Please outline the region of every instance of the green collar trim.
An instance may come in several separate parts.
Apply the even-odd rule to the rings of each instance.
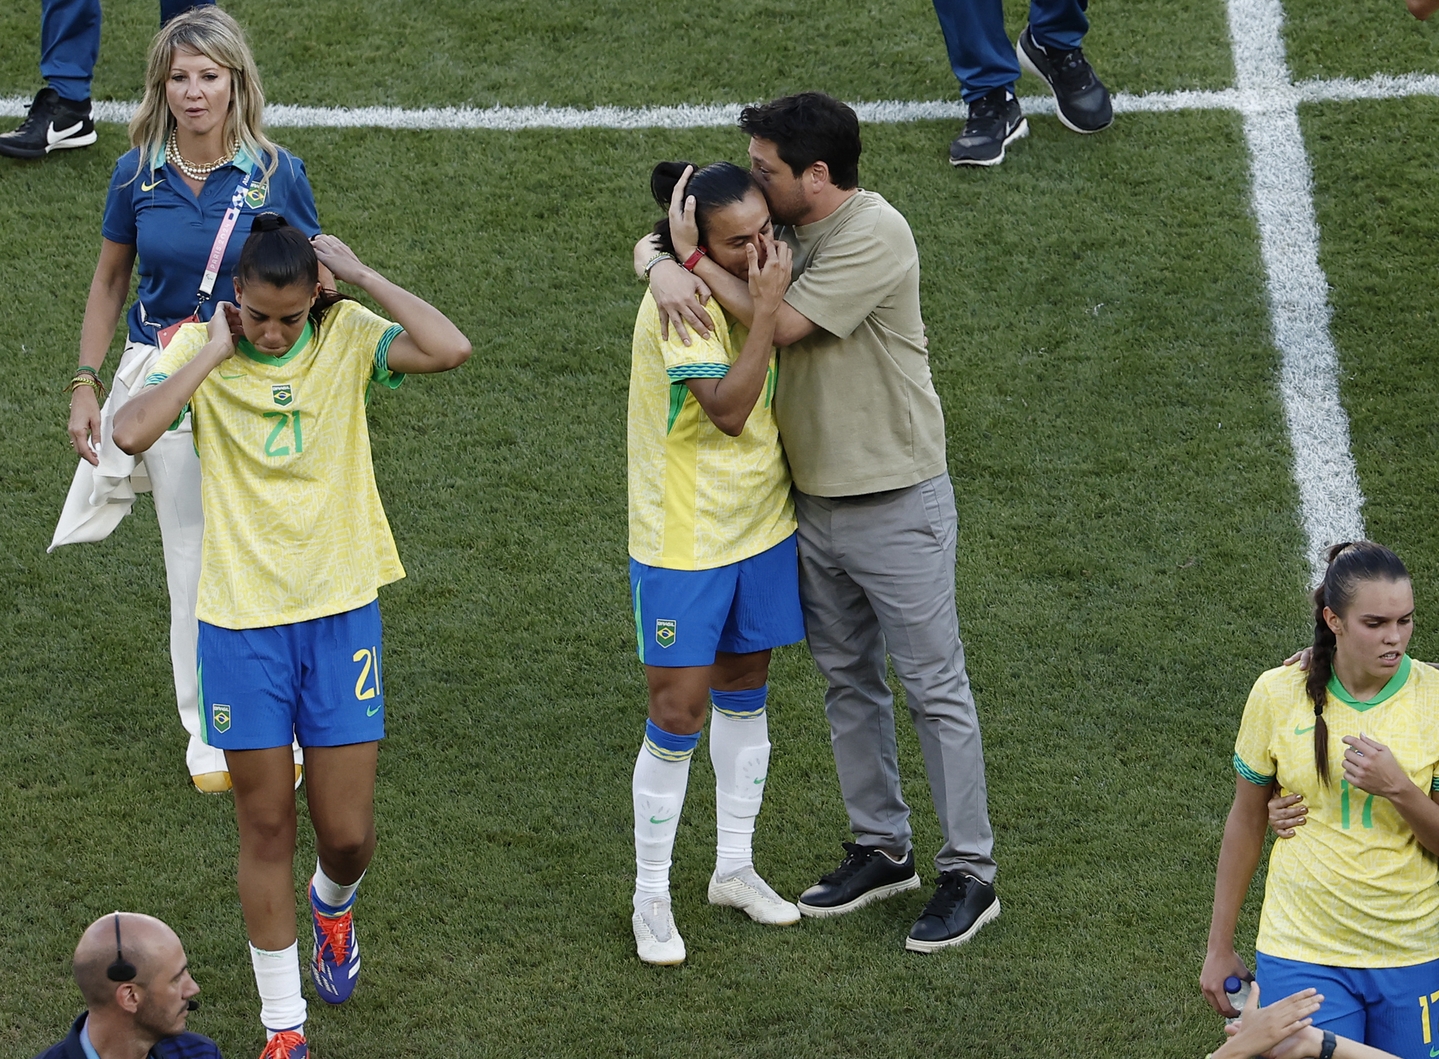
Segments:
[[[313,326],[311,321],[307,319],[303,330],[295,343],[285,355],[277,357],[260,352],[247,339],[241,338],[236,343],[238,351],[248,358],[260,364],[273,365],[282,365],[290,362],[307,346],[313,335]]]
[[[1363,712],[1386,701],[1397,693],[1407,683],[1413,663],[1407,654],[1402,657],[1398,670],[1375,697],[1366,701],[1357,700],[1343,686],[1336,675],[1331,675],[1327,688],[1329,694],[1359,712]]]

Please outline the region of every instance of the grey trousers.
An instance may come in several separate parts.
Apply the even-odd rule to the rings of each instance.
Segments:
[[[840,785],[856,842],[898,852],[911,848],[909,809],[901,795],[892,694],[886,680],[886,652],[902,684],[923,754],[932,796],[945,841],[935,860],[938,871],[962,870],[990,883],[995,875],[980,729],[966,669],[955,602],[954,576],[957,520],[952,483],[947,473],[905,489],[848,498],[824,498],[795,491],[801,591],[809,648],[828,685],[825,702]]]

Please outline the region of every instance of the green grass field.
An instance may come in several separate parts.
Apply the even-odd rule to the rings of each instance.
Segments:
[[[377,474],[409,577],[384,591],[391,732],[380,753],[379,848],[360,907],[365,983],[345,1010],[310,1002],[317,1056],[1198,1056],[1218,1045],[1221,1029],[1197,991],[1219,835],[1233,786],[1228,754],[1249,683],[1304,639],[1306,567],[1237,113],[1126,115],[1104,136],[1080,139],[1043,116],[996,172],[953,172],[943,157],[953,123],[866,126],[862,179],[908,215],[923,255],[925,309],[960,508],[960,609],[985,736],[1004,916],[965,948],[926,958],[900,951],[927,889],[842,918],[775,931],[703,902],[713,847],[712,775],[702,746],[676,851],[675,911],[692,955],[679,970],[641,967],[627,925],[632,877],[629,778],[645,715],[625,579],[624,404],[637,285],[627,248],[657,215],[644,190],[659,158],[744,159],[734,130],[516,133],[285,129],[278,137],[307,161],[324,224],[386,273],[445,308],[474,341],[475,357],[455,375],[416,379],[371,405]],[[105,125],[97,148],[26,165],[0,159],[0,353],[12,379],[0,395],[8,457],[0,463],[0,643],[0,1051],[25,1058],[57,1039],[79,1007],[68,956],[83,926],[116,906],[162,915],[184,938],[205,1005],[190,1021],[235,1057],[258,1052],[260,1038],[234,878],[232,803],[188,789],[166,653],[167,606],[157,527],[147,498],[108,542],[44,553],[72,468],[61,387],[73,362],[109,169],[126,144],[122,127]],[[343,105],[728,103],[814,86],[854,100],[955,98],[932,9],[920,0],[852,5],[725,0],[694,11],[650,2],[232,2],[251,33],[273,102]],[[1439,231],[1439,100],[1311,105],[1302,110],[1368,528],[1411,561],[1421,606],[1415,657],[1435,656],[1425,625],[1439,583],[1434,258]],[[847,835],[815,674],[802,646],[777,653],[770,710],[774,755],[756,862],[791,897],[835,863]],[[1219,0],[1097,4],[1088,52],[1114,89],[1224,88],[1234,74]],[[1394,2],[1298,0],[1287,33],[1296,78],[1439,70],[1439,39]],[[97,98],[134,99],[156,5],[109,1]],[[38,0],[0,10],[0,97],[36,89]],[[913,732],[901,725],[901,749],[925,883],[939,839]],[[1258,887],[1240,936],[1253,938]]]

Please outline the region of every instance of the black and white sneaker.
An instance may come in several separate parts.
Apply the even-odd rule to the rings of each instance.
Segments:
[[[985,924],[1000,916],[1000,905],[994,887],[960,871],[952,871],[941,874],[936,892],[911,930],[905,944],[907,950],[926,953],[968,942]]]
[[[902,861],[896,861],[880,849],[844,841],[846,855],[836,869],[821,877],[818,883],[801,894],[797,906],[803,915],[813,917],[830,917],[843,914],[898,893],[919,888],[921,884],[914,866],[914,854],[912,849]]]
[[[1026,26],[1019,36],[1016,46],[1017,57],[1023,69],[1042,79],[1050,88],[1056,100],[1058,118],[1067,128],[1079,133],[1094,133],[1106,128],[1113,122],[1113,111],[1108,89],[1099,79],[1079,48],[1063,52],[1045,48],[1034,41],[1030,27]]]
[[[1003,162],[1006,147],[1014,141],[1027,135],[1029,127],[1011,87],[998,87],[970,103],[968,115],[962,134],[950,144],[950,160],[952,165],[993,166]]]
[[[55,150],[84,147],[95,144],[97,137],[92,117],[90,100],[75,102],[62,99],[54,89],[47,86],[36,95],[23,122],[15,129],[0,136],[0,154],[25,159],[40,158]]]

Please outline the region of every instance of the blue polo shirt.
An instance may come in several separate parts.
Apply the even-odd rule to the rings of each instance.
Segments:
[[[276,172],[265,182],[262,168],[242,149],[234,160],[208,177],[198,198],[184,182],[178,170],[167,163],[163,151],[136,176],[139,147],[124,154],[115,165],[105,207],[102,230],[105,239],[137,247],[139,278],[137,298],[127,315],[129,338],[137,343],[156,344],[158,331],[189,316],[195,309],[196,296],[216,234],[237,187],[248,171],[254,174],[239,217],[226,248],[220,273],[209,301],[200,310],[201,319],[209,320],[216,302],[235,300],[231,276],[257,212],[277,212],[310,237],[320,232],[313,195],[302,161],[281,148]]]

